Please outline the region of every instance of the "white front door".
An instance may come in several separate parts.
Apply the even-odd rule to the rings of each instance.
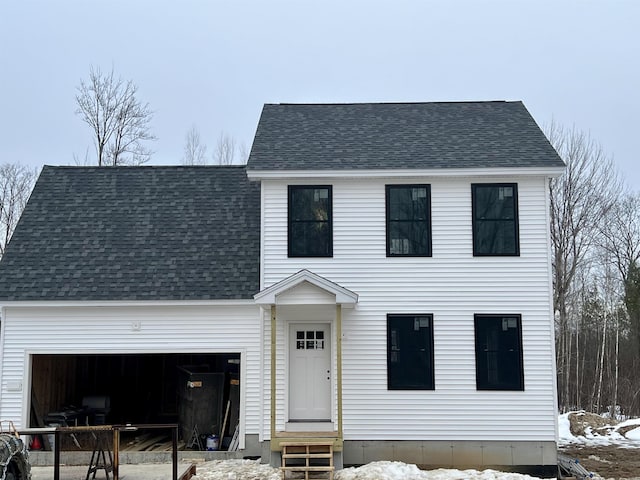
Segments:
[[[289,339],[289,421],[331,421],[331,340],[329,324],[290,324]]]

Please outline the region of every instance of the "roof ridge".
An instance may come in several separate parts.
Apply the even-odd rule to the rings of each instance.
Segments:
[[[228,169],[239,169],[246,168],[246,164],[238,165],[220,165],[209,164],[205,165],[147,165],[125,166],[126,165],[110,166],[84,165],[44,165],[43,168],[64,169],[93,170],[91,169],[100,170],[118,170],[127,169],[131,170],[142,169]]]
[[[440,104],[474,104],[497,103],[522,103],[522,100],[482,100],[474,101],[470,100],[464,101],[423,101],[417,102],[405,101],[407,102],[397,101],[365,102],[290,102],[268,103],[264,105],[296,106],[339,106],[343,105],[347,106],[356,105],[417,105]]]

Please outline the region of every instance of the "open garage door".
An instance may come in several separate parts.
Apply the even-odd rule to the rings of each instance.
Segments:
[[[188,444],[195,426],[201,437],[213,434],[228,438],[232,436],[239,419],[240,405],[240,353],[197,354],[177,353],[159,354],[108,354],[32,355],[31,410],[30,423],[31,427],[53,425],[73,426],[78,425],[179,423],[183,443]]]

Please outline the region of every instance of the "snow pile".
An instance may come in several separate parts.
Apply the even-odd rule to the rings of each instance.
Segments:
[[[196,466],[196,474],[191,480],[281,480],[280,470],[272,467],[266,464],[261,464],[259,460],[216,460],[203,463]]]
[[[617,445],[629,448],[640,448],[640,419],[630,419],[620,423],[614,420],[583,411],[569,412],[558,417],[559,431],[559,445],[574,444],[585,444],[594,446],[603,445]]]
[[[512,473],[507,473],[490,470],[479,471],[469,470],[440,469],[427,471],[422,471],[415,465],[399,462],[381,461],[372,463],[356,468],[348,468],[337,471],[334,478],[338,480],[536,480],[536,477]],[[217,460],[204,463],[197,466],[197,474],[191,480],[281,480],[280,470],[253,460]]]
[[[640,442],[640,419],[633,419],[622,423],[617,427],[628,426],[633,426],[635,427],[627,431],[624,435],[627,439]]]
[[[433,470],[421,470],[415,465],[400,462],[380,461],[375,462],[356,468],[348,468],[338,471],[335,476],[336,480],[453,480],[536,480],[536,477],[531,477],[527,475],[500,472],[493,470],[486,470],[482,471],[472,470],[439,469]]]

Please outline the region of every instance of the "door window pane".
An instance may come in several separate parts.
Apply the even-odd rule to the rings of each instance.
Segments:
[[[306,331],[296,331],[296,350],[324,350],[325,346],[324,331]]]

